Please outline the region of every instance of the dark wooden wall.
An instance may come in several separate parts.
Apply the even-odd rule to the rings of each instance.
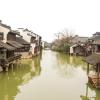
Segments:
[[[30,42],[33,43],[35,42],[36,37],[31,37],[31,38]]]
[[[16,35],[11,33],[8,33],[7,38],[7,40],[16,41]]]

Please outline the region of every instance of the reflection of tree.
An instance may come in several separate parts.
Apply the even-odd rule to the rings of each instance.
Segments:
[[[19,92],[18,86],[19,86],[26,83],[27,82],[35,76],[40,75],[41,68],[40,65],[40,59],[41,58],[37,57],[35,58],[33,59],[35,60],[26,61],[28,60],[23,60],[20,66],[18,65],[19,66],[15,65],[13,70],[11,69],[9,69],[9,71],[5,73],[5,72],[0,73],[0,100],[14,100],[14,98]],[[33,66],[34,66],[35,69],[34,71],[31,70]],[[35,64],[31,66],[32,62],[35,62],[33,63]]]
[[[70,61],[69,56],[65,54],[61,53],[57,53],[57,55],[56,56],[59,63],[59,64],[63,64],[71,62]]]
[[[86,93],[87,94],[83,95],[80,96],[82,100],[100,100],[100,90],[94,88],[89,84],[87,84],[86,87]],[[95,96],[90,96],[89,93],[89,89],[93,92],[95,92]]]
[[[86,69],[87,68],[85,63],[82,61],[82,57],[74,56],[70,56],[66,54],[61,53],[57,53],[57,59],[59,63],[59,64],[63,65],[64,64],[68,64],[75,67],[80,67],[80,66],[84,69]]]
[[[86,62],[85,64],[82,60],[83,58],[82,57],[74,56],[70,56],[70,65],[74,66],[75,67],[80,67],[84,70],[88,69],[87,68]]]
[[[75,77],[73,76],[77,75],[77,71],[79,71],[78,68],[82,68],[79,70],[83,69],[81,70],[86,70],[87,67],[85,63],[83,62],[81,57],[74,56],[70,56],[66,54],[60,53],[56,53],[56,62],[55,62],[57,66],[55,67],[59,70],[58,71],[60,74],[61,75],[64,77],[64,76],[67,77],[65,76],[70,77]]]

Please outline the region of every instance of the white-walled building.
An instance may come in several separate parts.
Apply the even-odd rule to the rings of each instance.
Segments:
[[[7,25],[2,23],[2,21],[0,21],[0,38],[2,38],[3,42],[6,43],[7,41],[7,36],[8,32],[12,31],[11,30],[11,27]]]
[[[32,55],[36,55],[40,53],[41,37],[40,36],[27,29],[22,28],[18,28],[18,30],[20,33],[20,35],[22,35],[24,40],[25,40],[30,43],[31,46],[30,51],[32,54]]]

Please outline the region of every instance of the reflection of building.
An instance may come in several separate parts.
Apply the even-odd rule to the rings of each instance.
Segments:
[[[37,58],[33,60],[33,61],[29,59],[30,60],[23,60],[21,64],[22,65],[16,65],[13,70],[11,68],[8,72],[4,73],[0,73],[0,100],[15,100],[15,97],[20,91],[18,87],[23,84],[25,84],[34,77],[38,75],[40,75],[41,70],[40,63],[40,59],[38,56]],[[33,66],[35,70],[33,71],[32,72],[32,68]],[[31,65],[32,62],[34,62],[34,65]]]
[[[70,56],[70,64],[74,63],[73,62],[73,58],[74,57]]]
[[[81,96],[81,100],[100,100],[100,91],[91,87],[90,84],[87,84],[86,87],[86,91],[85,95],[81,95],[80,98]],[[89,92],[93,92],[92,94],[91,96]],[[94,94],[95,92],[95,95],[92,95]]]
[[[34,73],[36,74],[34,75],[40,75],[41,69],[40,65],[41,67],[40,62],[40,56],[38,56],[33,59],[35,60],[32,60],[32,67],[31,71]]]
[[[88,85],[86,85],[86,91],[85,95],[82,95],[80,96],[82,100],[90,100],[91,97],[88,97]]]
[[[60,53],[57,53],[57,60],[58,60],[60,64],[66,64],[66,63],[71,65],[75,67],[79,67],[80,66],[84,68],[85,70],[87,68],[84,62],[83,62],[81,57],[75,56],[71,56]]]

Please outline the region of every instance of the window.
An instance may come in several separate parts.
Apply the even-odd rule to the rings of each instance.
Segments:
[[[0,32],[0,40],[3,40],[4,34],[5,33]]]
[[[3,54],[3,51],[1,51],[0,54]]]

